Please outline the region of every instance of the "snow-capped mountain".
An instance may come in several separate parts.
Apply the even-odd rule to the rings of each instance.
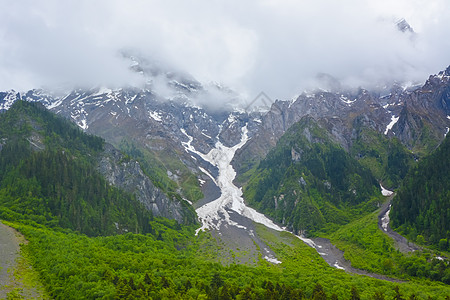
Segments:
[[[419,155],[427,153],[435,149],[446,135],[450,126],[450,85],[449,81],[450,67],[436,75],[432,75],[423,85],[412,86],[393,84],[388,93],[376,91],[374,92],[363,89],[356,91],[327,91],[321,90],[309,93],[303,93],[293,100],[289,101],[276,101],[269,112],[261,118],[261,126],[244,150],[238,151],[234,165],[244,173],[243,162],[251,160],[255,161],[265,156],[287,129],[306,115],[310,115],[323,125],[343,148],[349,150],[355,138],[355,126],[363,126],[390,137],[396,137],[411,150]]]
[[[431,75],[423,86],[404,86],[393,84],[389,91],[350,90],[343,88],[329,76],[321,76],[333,89],[302,93],[293,100],[285,101],[278,100],[270,106],[269,111],[255,110],[248,111],[199,105],[199,97],[210,97],[209,102],[214,102],[215,93],[210,93],[205,86],[188,76],[163,71],[143,62],[133,58],[131,68],[145,76],[147,82],[144,88],[125,88],[113,89],[102,87],[87,89],[75,89],[63,96],[57,96],[50,91],[34,90],[23,93],[12,91],[0,93],[0,110],[7,110],[16,99],[40,102],[49,109],[72,120],[85,131],[101,136],[108,142],[128,153],[139,156],[146,172],[151,174],[151,179],[168,193],[177,192],[196,208],[203,228],[215,229],[222,235],[228,235],[231,230],[243,232],[249,246],[255,239],[261,249],[267,249],[253,234],[252,220],[261,223],[278,230],[282,230],[267,218],[246,206],[239,189],[234,182],[237,175],[244,173],[255,165],[275,146],[277,141],[289,128],[303,117],[309,115],[331,134],[344,149],[350,149],[357,133],[357,128],[363,127],[389,137],[398,137],[400,141],[419,156],[432,150],[442,141],[450,126],[450,67],[436,75]],[[217,85],[223,92],[219,96],[232,100],[235,94]],[[272,251],[268,250],[263,255],[269,260],[275,261]]]

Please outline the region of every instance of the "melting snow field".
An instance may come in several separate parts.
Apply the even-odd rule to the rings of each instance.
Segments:
[[[248,134],[247,126],[243,126],[241,140],[237,145],[230,147],[226,147],[219,140],[213,149],[206,155],[196,150],[191,144],[192,138],[183,129],[183,133],[189,138],[188,142],[183,143],[186,149],[198,155],[206,161],[217,167],[219,171],[219,175],[216,181],[221,191],[221,196],[217,199],[200,207],[196,211],[203,225],[196,232],[197,234],[200,230],[215,229],[219,230],[220,226],[225,224],[236,227],[246,229],[245,227],[231,220],[230,216],[227,210],[232,210],[256,222],[278,231],[284,230],[262,214],[246,206],[242,197],[242,190],[234,185],[233,181],[236,177],[236,173],[232,167],[231,163],[236,151],[244,145],[248,140]]]
[[[234,185],[233,181],[236,177],[236,173],[231,164],[231,162],[237,150],[244,146],[249,139],[247,125],[242,128],[242,133],[240,142],[232,147],[227,147],[218,141],[215,146],[207,155],[197,150],[192,144],[193,138],[183,129],[180,131],[188,138],[188,142],[181,142],[186,151],[193,153],[218,168],[219,172],[218,177],[214,178],[206,169],[200,167],[200,170],[213,180],[220,189],[221,193],[220,197],[196,209],[197,214],[202,224],[202,226],[196,230],[196,235],[201,231],[213,229],[219,231],[224,228],[232,226],[246,230],[250,236],[253,236],[253,231],[231,219],[230,213],[235,212],[255,222],[277,231],[286,231],[264,215],[245,205],[241,189]],[[296,236],[301,240],[314,249],[322,256],[327,256],[321,245],[317,244],[312,240],[301,236]],[[265,260],[275,264],[282,263],[270,254],[263,256]],[[386,189],[380,185],[383,196],[391,196],[393,192]],[[334,263],[330,263],[333,267],[345,270],[336,260]],[[386,224],[390,221],[387,219]]]
[[[232,147],[226,147],[219,140],[214,147],[208,154],[204,154],[196,150],[192,143],[194,138],[181,128],[182,133],[188,138],[188,142],[181,142],[185,150],[196,154],[206,161],[217,167],[219,171],[217,180],[208,172],[202,168],[199,169],[211,178],[221,190],[221,196],[215,200],[200,207],[196,210],[198,216],[203,225],[195,231],[197,235],[199,231],[211,229],[220,230],[221,226],[233,226],[247,230],[246,227],[235,222],[231,218],[229,212],[230,210],[248,218],[253,221],[264,225],[269,228],[279,231],[285,231],[285,229],[277,225],[264,215],[251,208],[246,206],[242,197],[242,190],[232,183],[236,176],[236,173],[231,164],[236,151],[244,145],[249,140],[248,135],[247,125],[242,128],[242,134],[240,142]],[[319,247],[312,240],[298,236],[297,237],[313,248],[318,249]],[[275,258],[266,256],[263,258],[272,263],[277,264],[282,263]],[[343,268],[338,265],[337,268]]]

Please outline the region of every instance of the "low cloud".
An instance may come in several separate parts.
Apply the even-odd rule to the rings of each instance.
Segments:
[[[105,84],[113,86],[142,84],[142,77],[129,70],[129,62],[121,54],[124,49],[133,49],[147,58],[189,73],[202,82],[218,81],[235,89],[245,98],[251,99],[262,90],[273,98],[289,98],[309,87],[318,73],[330,74],[348,85],[376,86],[386,80],[408,81],[423,80],[429,75],[445,68],[450,64],[450,2],[445,0],[426,1],[422,0],[400,0],[395,2],[386,0],[338,1],[327,0],[307,1],[282,0],[248,1],[182,1],[68,0],[18,1],[0,0],[2,9],[0,15],[0,89],[24,89],[62,84],[87,85]],[[416,34],[400,32],[394,24],[403,17],[411,24]]]

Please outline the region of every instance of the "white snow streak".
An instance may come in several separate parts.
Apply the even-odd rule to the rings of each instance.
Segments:
[[[202,131],[201,134],[206,137],[210,139],[212,139],[211,136],[210,136],[206,134]]]
[[[205,174],[209,177],[210,177],[213,182],[217,185],[218,185],[215,179],[208,171],[203,168],[199,166],[198,168]]]
[[[202,226],[196,230],[196,235],[201,231],[212,229],[220,230],[220,226],[233,226],[244,229],[248,229],[247,228],[231,220],[229,212],[231,210],[254,221],[277,231],[286,231],[264,215],[251,208],[246,206],[242,197],[242,190],[234,185],[233,181],[236,175],[231,163],[236,151],[244,145],[248,140],[247,125],[242,128],[241,141],[236,145],[232,147],[226,147],[219,140],[214,147],[208,154],[204,154],[198,151],[191,145],[193,137],[186,133],[185,129],[180,129],[182,133],[188,137],[188,142],[181,142],[185,150],[196,154],[206,161],[217,167],[219,171],[219,175],[216,181],[210,173],[199,166],[200,170],[211,178],[221,190],[221,196],[217,199],[202,206],[196,210],[198,216],[202,224]],[[318,251],[322,247],[316,244],[310,239],[300,236],[296,236],[311,247]],[[266,255],[264,259],[272,263],[277,264],[282,262]],[[334,266],[339,269],[345,269],[336,262]],[[252,235],[251,230],[248,234]]]
[[[196,210],[202,225],[197,231],[209,229],[219,229],[222,224],[226,224],[240,228],[246,228],[232,221],[227,210],[232,210],[256,222],[278,231],[282,231],[282,229],[262,214],[246,206],[242,197],[242,190],[233,184],[236,173],[230,163],[234,156],[235,152],[245,144],[248,140],[247,125],[242,128],[241,141],[236,145],[232,147],[226,147],[219,140],[213,149],[206,155],[198,151],[191,145],[192,139],[183,129],[182,132],[189,138],[189,142],[183,142],[185,149],[197,154],[206,161],[219,168],[219,175],[217,179],[217,184],[221,191],[221,196],[217,199],[204,205]]]
[[[347,96],[341,95],[340,98],[340,100],[349,105],[350,105],[356,101],[356,98],[355,100],[351,100],[346,97]]]
[[[384,134],[387,135],[388,131],[392,129],[392,127],[396,124],[399,119],[399,117],[395,117],[395,115],[392,115],[391,117],[391,121],[387,126],[385,131]]]
[[[389,209],[387,210],[385,214],[382,218],[381,220],[382,224],[382,227],[385,232],[386,232],[389,224],[390,220],[389,214],[391,209],[391,205],[389,205]]]
[[[316,249],[317,247],[317,246],[313,240],[300,236],[296,236],[309,246]]]
[[[62,98],[52,103],[46,107],[46,108],[50,110],[55,108],[61,105],[63,101],[64,98]]]

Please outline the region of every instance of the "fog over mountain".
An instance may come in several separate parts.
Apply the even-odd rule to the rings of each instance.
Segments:
[[[448,66],[450,59],[450,2],[445,0],[390,1],[386,0],[340,1],[323,0],[315,1],[211,1],[201,0],[192,2],[178,1],[70,0],[16,1],[0,0],[0,89],[24,90],[44,86],[74,85],[143,86],[145,79],[130,70],[130,59],[124,59],[123,52],[130,51],[173,70],[178,70],[188,73],[201,82],[216,81],[235,90],[245,99],[251,99],[263,91],[272,98],[287,99],[314,85],[317,73],[330,74],[346,85],[365,87],[383,84],[385,80],[408,81],[420,80]],[[402,30],[395,24],[404,18],[413,30]]]

